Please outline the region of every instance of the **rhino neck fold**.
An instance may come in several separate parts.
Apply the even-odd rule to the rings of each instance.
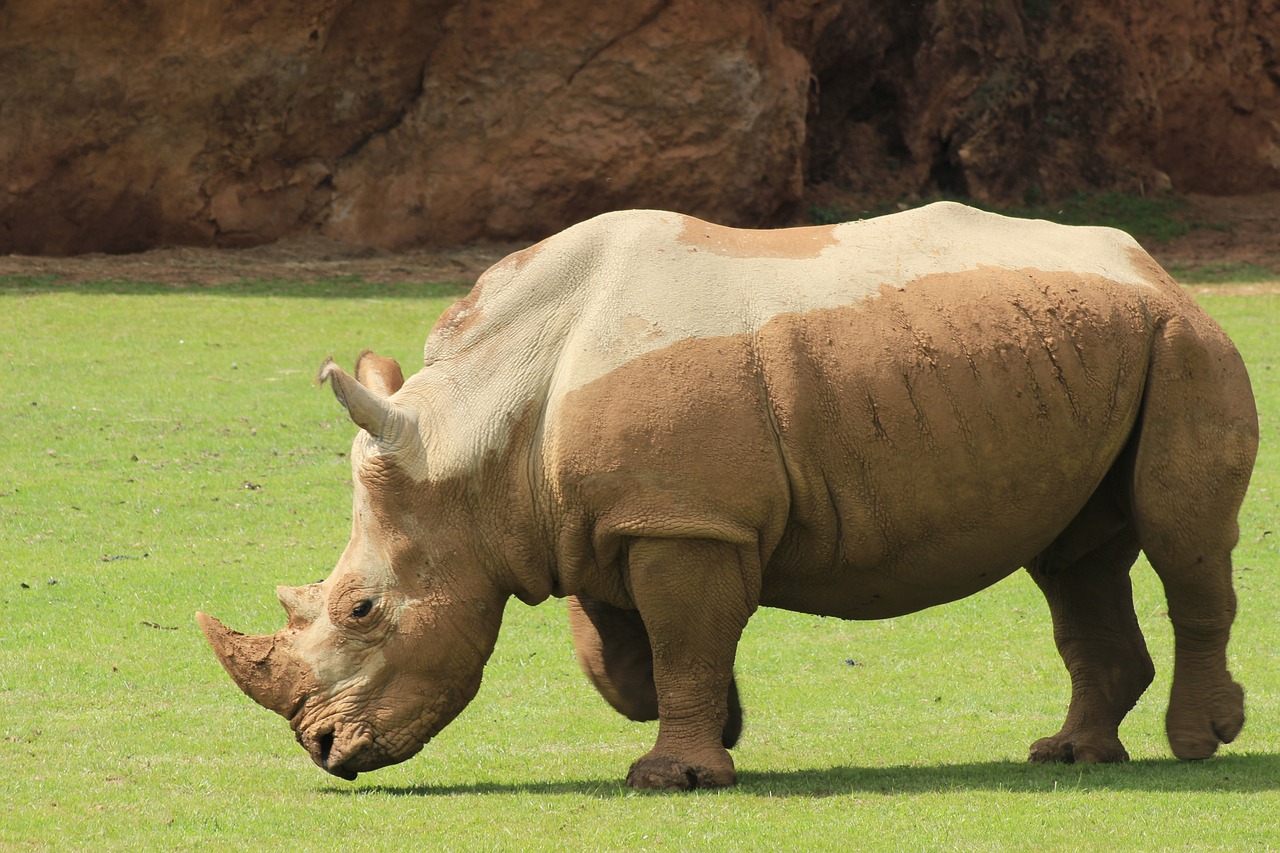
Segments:
[[[497,594],[499,612],[508,596],[533,605],[552,595],[555,583],[550,544],[555,525],[540,475],[531,461],[541,408],[531,401],[516,411],[510,408],[500,414],[502,443],[496,442],[492,418],[482,409],[474,410],[469,428],[466,413],[453,412],[443,424],[434,409],[448,410],[448,406],[433,406],[426,465],[413,471],[399,458],[360,457],[359,447],[354,455],[357,475],[364,482],[371,508],[387,514],[381,525],[401,530],[406,545],[436,556],[469,565],[484,586],[457,591],[482,600]],[[443,453],[472,452],[473,457],[464,468],[447,475],[450,467],[431,461]],[[399,580],[412,586],[416,557],[393,557],[392,564],[411,570]],[[492,445],[482,452],[465,450],[487,440]]]

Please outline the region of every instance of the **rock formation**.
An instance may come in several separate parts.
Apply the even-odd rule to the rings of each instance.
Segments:
[[[1280,187],[1280,2],[1216,0],[1009,0],[901,3],[853,0],[842,4],[841,17],[821,32],[809,53],[818,83],[818,106],[808,125],[810,183],[832,182],[884,197],[928,191],[952,192],[991,202],[1020,202],[1096,188],[1145,193],[1160,189],[1226,194]]]
[[[808,187],[825,185],[883,198],[945,190],[995,202],[1056,196],[1088,188],[1174,189],[1224,193],[1280,187],[1280,0],[916,0],[653,0],[624,4],[558,0],[299,0],[273,5],[262,0],[110,3],[105,0],[0,0],[0,253],[126,252],[165,244],[252,245],[306,232],[388,248],[538,238],[594,213],[619,207],[666,206],[734,225],[772,225],[794,214]]]

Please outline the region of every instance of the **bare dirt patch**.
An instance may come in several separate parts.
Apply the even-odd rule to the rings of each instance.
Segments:
[[[1149,248],[1165,266],[1200,267],[1221,263],[1250,264],[1270,268],[1280,274],[1280,191],[1246,196],[1216,196],[1192,195],[1187,197],[1187,221],[1203,223],[1182,237],[1163,245]]]
[[[131,254],[94,253],[65,257],[11,255],[0,257],[0,276],[49,277],[71,283],[91,281],[140,281],[182,286],[211,286],[246,280],[320,281],[347,278],[371,282],[455,281],[472,283],[486,268],[525,244],[486,244],[391,253],[364,246],[343,243],[316,236],[306,236],[246,249],[216,249],[192,247],[166,248]]]
[[[90,281],[139,281],[181,286],[211,286],[244,280],[320,281],[346,278],[374,282],[452,281],[472,283],[487,267],[527,244],[478,244],[440,249],[422,249],[397,253],[310,236],[244,249],[167,248],[126,255],[88,254],[68,257],[0,256],[0,276],[46,277],[70,283]],[[1198,225],[1180,238],[1147,247],[1165,267],[1196,269],[1219,264],[1250,264],[1275,270],[1280,281],[1280,191],[1254,195],[1222,197],[1195,195],[1186,197],[1185,219]],[[1213,285],[1219,293],[1225,288],[1275,291],[1280,283],[1269,285]]]

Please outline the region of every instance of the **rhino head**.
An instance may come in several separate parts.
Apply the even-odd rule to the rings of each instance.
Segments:
[[[416,410],[391,398],[404,382],[397,363],[365,352],[357,363],[354,379],[328,360],[320,372],[361,430],[353,445],[354,518],[351,539],[330,576],[323,583],[276,589],[289,621],[284,629],[269,636],[250,636],[231,630],[211,616],[198,612],[197,620],[225,670],[249,697],[286,718],[301,744],[321,768],[344,779],[410,758],[466,706],[478,689],[483,668],[495,644],[506,595],[479,567],[476,538],[463,535],[472,527],[459,517],[465,503],[434,484],[414,480],[425,452]]]

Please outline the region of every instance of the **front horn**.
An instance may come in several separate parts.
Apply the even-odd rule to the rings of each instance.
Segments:
[[[313,686],[309,671],[291,652],[288,642],[278,634],[267,636],[250,636],[234,631],[209,615],[197,612],[197,621],[223,667],[243,692],[260,705],[289,719],[293,717]]]

